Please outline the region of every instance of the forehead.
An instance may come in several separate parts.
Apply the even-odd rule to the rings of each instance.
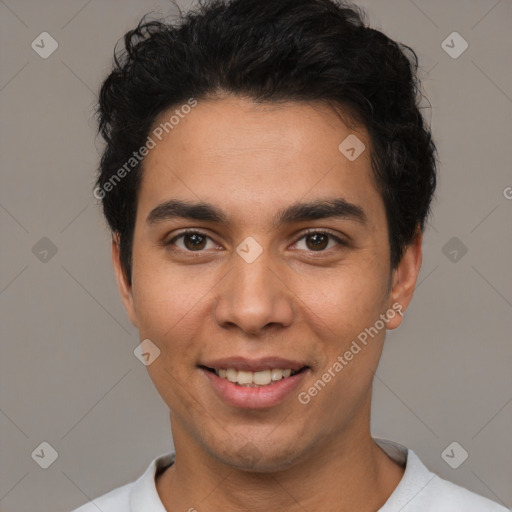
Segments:
[[[330,197],[342,198],[364,208],[369,217],[383,213],[383,205],[374,183],[370,158],[370,139],[363,127],[348,127],[335,112],[326,105],[296,102],[257,104],[252,100],[236,97],[226,97],[221,99],[201,101],[187,113],[173,118],[173,124],[167,124],[167,130],[156,130],[160,137],[155,137],[155,128],[162,127],[180,107],[176,107],[158,117],[151,135],[156,144],[146,157],[144,162],[138,209],[142,216],[157,204],[172,198],[207,202],[229,210],[239,220],[268,220],[280,209],[292,202]]]

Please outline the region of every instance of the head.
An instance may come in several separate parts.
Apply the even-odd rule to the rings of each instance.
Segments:
[[[113,235],[113,260],[125,307],[142,340],[149,339],[162,351],[147,370],[171,411],[173,433],[226,464],[263,471],[286,467],[368,424],[372,377],[379,361],[386,330],[397,327],[411,299],[421,263],[421,240],[435,186],[435,147],[420,112],[416,56],[412,50],[367,27],[358,9],[328,0],[237,0],[210,2],[173,24],[143,21],[125,36],[125,50],[116,56],[114,69],[102,85],[98,110],[100,130],[106,142],[96,190]],[[262,363],[280,357],[298,366],[297,388],[275,404],[242,408],[220,397],[210,366],[235,357]],[[232,360],[233,367],[246,363]],[[298,449],[297,435],[304,441]]]

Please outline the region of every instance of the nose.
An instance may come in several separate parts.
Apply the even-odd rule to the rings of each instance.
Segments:
[[[216,299],[215,316],[218,325],[224,328],[237,328],[250,336],[261,335],[269,329],[289,326],[293,319],[293,294],[284,281],[284,273],[273,269],[271,259],[265,252],[254,262],[248,263],[237,254],[233,254],[234,261],[231,270],[221,282],[217,291],[218,295]]]

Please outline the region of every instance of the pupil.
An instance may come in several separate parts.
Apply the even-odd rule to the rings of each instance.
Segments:
[[[205,237],[202,236],[198,234],[193,234],[191,235],[186,235],[184,238],[185,246],[189,249],[193,250],[196,249],[200,249],[204,248],[205,242]]]
[[[328,238],[326,235],[322,234],[314,234],[312,235],[308,235],[307,242],[312,241],[312,245],[311,246],[308,242],[307,244],[309,249],[316,250],[320,249],[324,249],[327,247],[328,243]]]

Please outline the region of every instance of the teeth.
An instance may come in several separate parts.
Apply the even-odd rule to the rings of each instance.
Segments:
[[[278,381],[282,379],[283,377],[283,370],[279,369],[272,369],[271,375],[273,381]]]
[[[252,381],[254,384],[261,385],[267,385],[271,383],[272,381],[271,374],[271,370],[263,370],[265,371],[254,372],[252,377]]]
[[[290,377],[292,373],[291,369],[271,369],[255,372],[238,370],[231,368],[227,369],[216,369],[215,372],[220,378],[225,378],[231,382],[236,383],[242,386],[254,387],[259,386],[265,386],[284,378]]]
[[[253,372],[245,371],[238,371],[237,382],[242,385],[248,384],[252,384],[253,382]]]

